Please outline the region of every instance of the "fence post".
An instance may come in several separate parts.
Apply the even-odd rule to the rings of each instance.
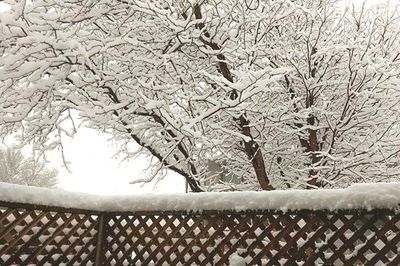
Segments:
[[[97,266],[104,265],[105,253],[106,251],[104,245],[105,247],[106,241],[106,232],[105,228],[106,216],[104,213],[100,213],[98,217],[98,235],[96,247],[96,252],[95,265]]]

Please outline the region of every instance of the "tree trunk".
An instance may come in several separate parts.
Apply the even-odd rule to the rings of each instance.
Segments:
[[[265,168],[265,164],[262,153],[258,144],[252,137],[249,125],[250,124],[248,120],[245,116],[245,114],[241,114],[237,122],[242,134],[250,138],[250,141],[244,143],[246,155],[251,162],[255,172],[256,176],[261,188],[264,190],[272,190],[274,189],[270,182]],[[233,78],[229,68],[226,62],[226,57],[222,54],[218,54],[217,57],[220,61],[218,62],[219,70],[223,77],[229,81],[233,83]],[[202,42],[209,47],[214,50],[220,50],[219,45],[211,41],[208,41],[200,37]],[[202,19],[202,16],[200,7],[198,4],[194,6],[194,12],[196,19]],[[232,90],[230,94],[230,99],[234,100],[238,98],[238,94],[236,90]],[[197,27],[203,31],[205,27],[204,23],[199,23]],[[211,37],[205,29],[204,33],[207,38]]]

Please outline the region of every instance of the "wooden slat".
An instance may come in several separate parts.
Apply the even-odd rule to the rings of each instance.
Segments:
[[[230,256],[235,253],[245,257],[249,265],[291,265],[295,263],[332,265],[336,263],[345,265],[368,264],[400,265],[400,214],[392,210],[314,211],[308,210],[283,212],[270,210],[233,212],[206,211],[202,213],[168,212],[112,213],[100,213],[88,210],[67,209],[23,204],[10,204],[4,205],[0,205],[0,265],[48,264],[55,265],[63,264],[128,265],[142,264],[169,265],[228,265]]]
[[[11,256],[9,260],[3,262],[5,263],[10,262],[21,261],[20,255],[21,256],[22,255],[29,254],[34,251],[35,251],[38,246],[39,248],[38,242],[39,244],[39,237],[43,235],[44,232],[48,229],[54,224],[55,224],[58,218],[62,216],[62,214],[58,214],[58,213],[53,216],[50,216],[52,215],[48,213],[47,212],[45,216],[48,221],[47,223],[42,223],[42,224],[39,231],[30,235],[30,239],[21,246],[20,247],[19,246],[17,251],[10,254]],[[0,259],[2,258],[1,256]]]
[[[31,223],[26,226],[22,231],[19,232],[18,231],[16,236],[14,236],[12,241],[9,241],[5,247],[6,248],[1,249],[0,251],[0,255],[2,254],[6,254],[9,250],[16,246],[16,245],[36,224],[41,221],[41,220],[46,214],[45,212],[41,212],[40,214],[35,217],[34,218],[31,222]],[[35,212],[30,212],[33,213]]]
[[[98,217],[98,232],[97,236],[96,255],[96,259],[95,257],[96,262],[96,266],[98,266],[103,265],[105,258],[105,253],[104,255],[106,248],[105,246],[106,242],[106,238],[105,225],[107,222],[107,216],[104,214],[100,214]]]

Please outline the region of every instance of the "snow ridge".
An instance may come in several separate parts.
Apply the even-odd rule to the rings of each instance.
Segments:
[[[0,201],[18,203],[22,203],[88,210],[110,212],[160,211],[199,211],[208,210],[231,211],[260,210],[279,210],[283,211],[296,210],[335,210],[358,209],[400,209],[400,183],[355,184],[345,189],[296,190],[252,192],[214,192],[183,194],[151,194],[106,196],[73,192],[57,189],[38,188],[4,183],[0,183]]]

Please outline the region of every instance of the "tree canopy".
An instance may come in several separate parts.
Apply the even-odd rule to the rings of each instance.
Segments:
[[[21,150],[15,147],[11,147],[7,148],[0,148],[0,182],[11,183],[23,185],[43,187],[54,187],[58,182],[57,177],[58,171],[54,169],[47,168],[45,162],[40,160],[36,160],[30,157],[26,157],[22,154]]]
[[[33,144],[34,148],[44,151],[62,145],[61,137],[73,135],[76,130],[71,111],[79,112],[80,119],[89,123],[90,127],[110,133],[115,139],[124,142],[120,150],[130,154],[126,146],[134,142],[159,160],[159,164],[184,176],[192,191],[219,189],[229,183],[213,178],[207,166],[210,160],[220,164],[223,171],[240,179],[235,189],[309,188],[346,186],[353,182],[370,182],[396,179],[399,173],[399,107],[400,42],[399,12],[396,8],[380,7],[368,9],[342,6],[339,0],[316,1],[262,0],[251,8],[245,0],[188,1],[156,0],[148,1],[130,0],[70,1],[42,0],[29,2],[8,0],[12,10],[0,17],[0,136],[19,133],[21,141]]]

